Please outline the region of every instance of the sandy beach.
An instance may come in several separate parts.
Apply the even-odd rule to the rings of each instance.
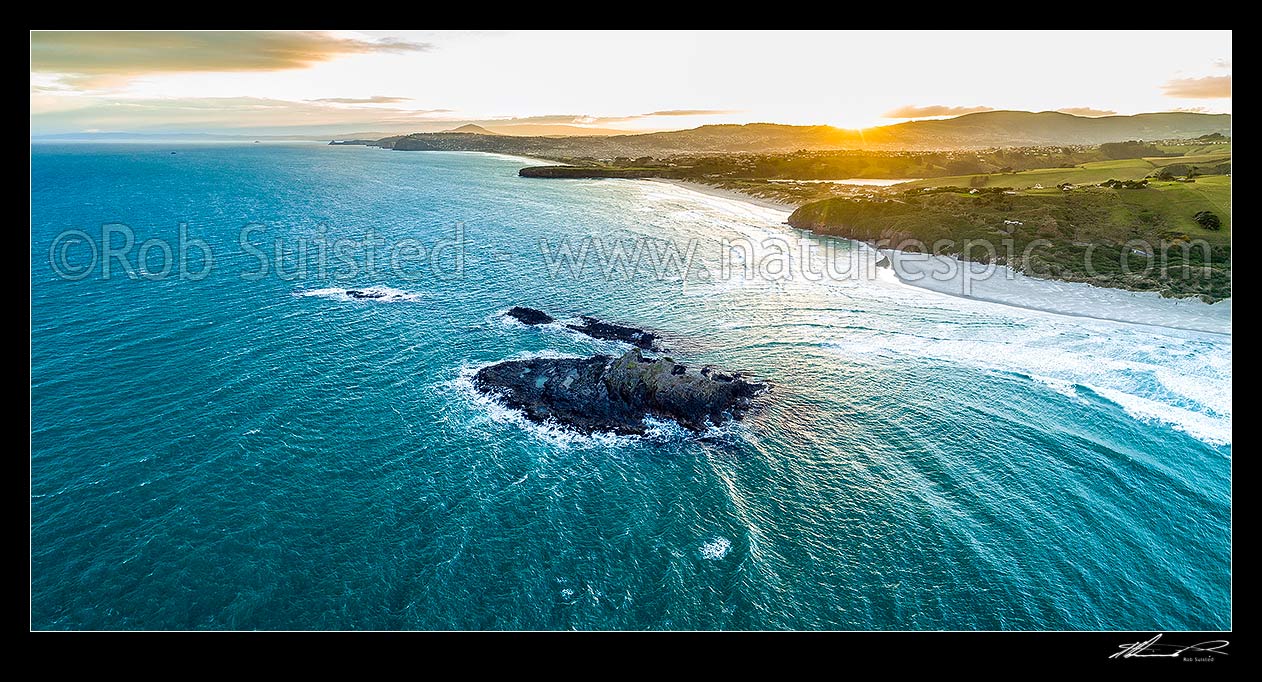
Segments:
[[[645,178],[645,180],[669,184],[688,189],[700,193],[721,198],[733,200],[755,205],[764,208],[792,212],[798,205],[759,197],[737,191],[717,187],[702,183],[682,180],[659,178]]]
[[[966,262],[951,256],[939,256],[885,249],[879,252],[890,259],[892,273],[903,284],[947,295],[1059,315],[1218,334],[1231,335],[1231,298],[1210,305],[1194,298],[1164,298],[1158,293],[1095,286],[1087,283],[1035,278],[1015,271],[1008,267]]]

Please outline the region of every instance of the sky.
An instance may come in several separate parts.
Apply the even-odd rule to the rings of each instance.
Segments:
[[[358,132],[431,132],[471,122],[513,134],[684,129],[712,123],[768,122],[861,128],[989,110],[1061,111],[1090,116],[1167,111],[1231,112],[1231,31],[1010,31],[980,32],[940,31],[737,31],[183,32],[37,32],[31,32],[31,135],[107,132],[272,135],[334,135]]]

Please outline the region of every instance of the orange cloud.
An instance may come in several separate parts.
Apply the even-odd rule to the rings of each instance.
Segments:
[[[1116,111],[1110,110],[1098,109],[1090,107],[1068,107],[1055,110],[1056,112],[1070,114],[1075,116],[1090,117],[1099,117],[1117,115]]]
[[[393,104],[411,101],[411,98],[403,97],[376,96],[365,98],[345,98],[341,97],[313,99],[306,101],[320,103],[345,104]]]
[[[905,105],[881,114],[885,118],[919,118],[945,116],[954,116],[995,110],[991,107],[983,106],[975,106],[971,107],[961,106],[933,105],[924,106],[910,105]]]
[[[1170,97],[1193,99],[1231,98],[1232,75],[1225,76],[1210,76],[1199,78],[1172,79],[1162,86],[1163,94]]]
[[[640,116],[644,117],[667,116],[696,116],[719,115],[725,115],[739,113],[739,111],[731,110],[690,109],[678,109],[676,110],[668,110],[649,112]]]
[[[446,109],[406,110],[388,106],[370,107],[343,107],[319,103],[248,97],[225,98],[135,99],[93,99],[72,108],[45,111],[31,117],[33,133],[66,132],[89,130],[152,132],[218,130],[223,132],[274,130],[284,133],[307,127],[338,127],[342,130],[393,130],[401,128],[411,131],[421,124],[447,113]]]

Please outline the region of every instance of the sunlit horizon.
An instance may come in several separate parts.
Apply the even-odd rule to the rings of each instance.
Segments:
[[[1088,117],[1168,111],[1231,113],[1231,31],[1127,32],[639,32],[36,32],[31,33],[31,136],[97,132],[279,135],[432,132],[472,123],[510,134],[601,134],[686,129],[708,124],[759,122],[861,129],[988,110],[1059,111]],[[1054,49],[1067,44],[1092,46],[1090,50]],[[1178,42],[1178,50],[1153,48]]]

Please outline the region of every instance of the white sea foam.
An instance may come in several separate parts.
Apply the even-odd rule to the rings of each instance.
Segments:
[[[730,540],[721,536],[716,537],[700,545],[698,551],[700,558],[708,560],[721,560],[727,556],[731,549],[732,545]]]
[[[1001,315],[972,315],[962,318],[948,313],[910,329],[895,327],[819,331],[818,343],[858,362],[886,362],[885,358],[906,357],[939,361],[945,368],[963,366],[1021,374],[1076,402],[1088,402],[1081,392],[1085,388],[1124,407],[1127,415],[1153,423],[1163,423],[1211,445],[1229,444],[1232,413],[1230,350],[1229,341],[1207,340],[1192,333],[1134,327],[1119,329],[1109,323],[1027,316],[1019,310]],[[961,318],[973,324],[960,325]]]
[[[1227,445],[1231,443],[1231,426],[1230,419],[1223,420],[1203,413],[1172,406],[1167,403],[1151,400],[1116,390],[1097,387],[1089,387],[1097,394],[1117,404],[1130,416],[1144,422],[1166,424],[1195,438],[1212,445]]]
[[[528,327],[523,323],[514,317],[508,315],[509,308],[506,308],[493,314],[486,319],[487,322],[495,321],[503,326],[510,327]]]
[[[1168,403],[1149,399],[1118,390],[1089,385],[1080,386],[1120,406],[1129,416],[1144,422],[1164,424],[1209,444],[1216,445],[1231,444],[1230,404],[1226,408],[1226,418],[1175,406]],[[1084,404],[1088,402],[1078,391],[1079,385],[1068,381],[1047,377],[1033,376],[1034,380],[1069,398]],[[1203,380],[1191,380],[1185,382],[1194,392],[1211,393],[1208,391],[1199,391],[1208,383]],[[1170,373],[1159,372],[1158,377]]]
[[[1055,392],[1078,402],[1086,403],[1086,401],[1077,391],[1077,385],[1072,382],[1057,378],[1038,376],[1031,376],[1033,380],[1049,388]]]
[[[421,299],[421,294],[406,291],[390,287],[367,287],[363,288],[325,288],[293,291],[293,296],[304,297],[316,297],[364,303],[382,303],[413,302]],[[373,296],[372,298],[357,298],[349,295],[348,291],[357,291]]]
[[[1177,397],[1203,407],[1211,413],[1230,419],[1232,412],[1232,401],[1230,367],[1227,367],[1224,372],[1219,372],[1220,378],[1216,381],[1206,381],[1204,375],[1182,372],[1172,369],[1155,369],[1154,375],[1161,385]],[[1222,358],[1213,358],[1214,361]]]

